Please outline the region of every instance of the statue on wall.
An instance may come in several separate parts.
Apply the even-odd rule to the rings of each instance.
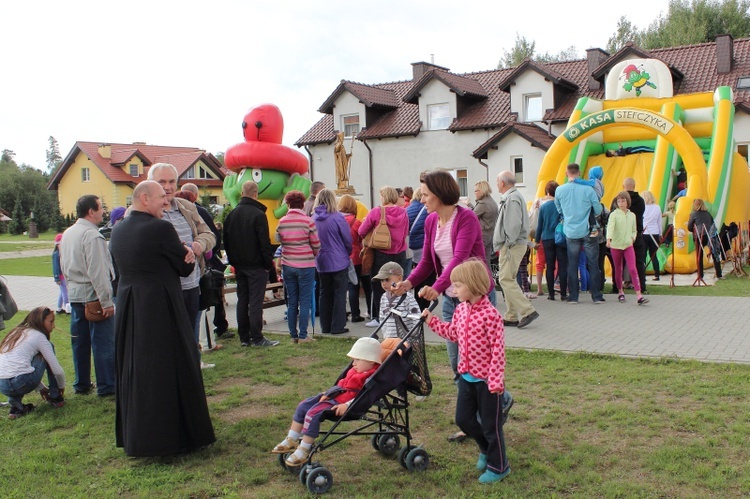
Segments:
[[[338,131],[334,148],[335,169],[337,186],[336,193],[339,194],[352,194],[355,192],[353,187],[349,184],[351,160],[352,152],[347,153],[344,143],[344,133]],[[352,146],[354,139],[352,136]]]

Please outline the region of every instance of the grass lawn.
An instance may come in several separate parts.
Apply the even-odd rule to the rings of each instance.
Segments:
[[[50,254],[54,248],[54,242],[46,242],[39,243],[21,242],[17,243],[13,242],[12,243],[0,242],[0,252],[13,252],[31,250],[49,250]]]
[[[52,278],[52,256],[50,252],[49,256],[13,258],[9,259],[0,259],[0,275],[35,276],[48,277]]]
[[[415,474],[402,469],[394,457],[384,457],[373,449],[367,437],[352,437],[318,455],[317,459],[333,473],[332,497],[479,497],[491,496],[528,497],[567,495],[586,497],[735,497],[750,494],[750,366],[667,360],[635,360],[616,357],[509,350],[506,384],[517,400],[504,431],[513,472],[501,483],[481,487],[474,465],[478,453],[474,443],[450,444],[445,438],[456,429],[452,424],[455,396],[444,348],[429,347],[428,354],[434,389],[424,402],[412,402],[411,427],[415,440],[431,455],[428,470]],[[272,349],[241,348],[236,337],[225,342],[225,349],[204,356],[218,367],[203,372],[218,442],[193,454],[162,459],[130,459],[114,445],[114,401],[70,394],[61,410],[45,406],[16,422],[0,417],[0,455],[4,456],[0,484],[3,497],[304,497],[309,494],[296,477],[281,469],[270,449],[284,437],[297,401],[330,386],[345,363],[351,339],[325,338],[313,344],[293,345],[286,341]],[[66,316],[62,316],[52,337],[71,385],[73,377]],[[31,394],[25,401],[39,403],[39,395]]]
[[[46,232],[38,234],[38,238],[34,239],[30,239],[28,235],[22,235],[24,234],[17,235],[7,234],[0,234],[0,243],[11,242],[23,243],[26,242],[47,242],[54,243],[54,239],[57,233],[56,231],[52,230]]]

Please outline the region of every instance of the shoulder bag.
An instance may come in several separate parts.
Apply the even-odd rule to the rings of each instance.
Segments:
[[[385,208],[380,206],[381,215],[379,223],[367,234],[363,240],[363,245],[370,248],[380,250],[389,250],[391,247],[391,235],[386,220]]]

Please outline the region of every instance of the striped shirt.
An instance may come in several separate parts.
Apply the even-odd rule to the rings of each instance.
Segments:
[[[315,258],[320,248],[320,243],[316,227],[312,219],[304,214],[301,209],[290,209],[286,215],[280,219],[277,231],[277,240],[282,244],[282,265],[298,268],[310,268],[315,267]]]
[[[175,202],[173,202],[169,210],[163,212],[163,219],[168,220],[174,227],[181,242],[192,246],[193,238],[192,229],[187,219],[181,213]],[[199,286],[200,272],[200,266],[196,264],[192,273],[187,277],[180,277],[181,285],[182,290],[190,290]]]

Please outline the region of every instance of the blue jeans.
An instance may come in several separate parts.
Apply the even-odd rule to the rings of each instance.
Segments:
[[[51,397],[56,399],[59,395],[59,390],[56,379],[46,362],[41,354],[36,354],[31,361],[31,366],[35,369],[31,373],[23,374],[7,379],[0,379],[0,392],[7,396],[10,406],[23,411],[23,405],[22,400],[23,396],[35,390],[40,383],[42,379],[44,372],[47,371],[48,377],[48,385]]]
[[[456,298],[452,298],[443,293],[442,314],[443,322],[451,322],[456,306],[461,302]],[[459,375],[457,368],[459,354],[458,353],[458,344],[449,340],[445,340],[449,359],[449,363],[454,373],[454,382],[458,380]],[[493,287],[488,296],[489,301],[496,307],[496,291]]]
[[[569,300],[572,302],[577,302],[579,298],[579,290],[578,267],[580,252],[583,247],[587,260],[586,264],[589,274],[590,291],[594,302],[602,301],[604,300],[601,287],[601,278],[598,266],[598,257],[599,247],[597,238],[588,236],[572,239],[566,237],[568,264],[568,276]]]
[[[74,391],[88,391],[91,384],[91,357],[93,352],[94,364],[98,395],[107,395],[115,393],[115,320],[114,316],[98,322],[91,322],[85,319],[83,303],[71,303],[71,342],[75,374]]]
[[[287,316],[288,328],[292,338],[296,338],[303,339],[307,338],[307,330],[312,302],[312,290],[315,277],[315,267],[305,268],[298,268],[285,265],[282,268],[284,283],[286,288],[288,311]],[[299,334],[298,331],[298,317],[299,319]]]

